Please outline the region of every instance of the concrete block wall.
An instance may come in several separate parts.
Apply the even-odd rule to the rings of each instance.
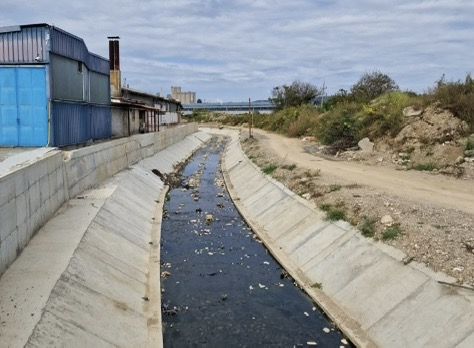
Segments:
[[[60,206],[73,197],[145,158],[149,157],[191,134],[197,131],[197,124],[191,123],[172,128],[168,128],[156,133],[151,133],[114,140],[66,152],[57,150],[48,152],[44,155],[6,172],[0,179],[0,276],[9,267],[25,247],[36,232],[50,219]]]
[[[158,152],[183,139],[187,136],[197,131],[197,124],[192,123],[184,125],[166,129],[157,133],[151,133],[140,135],[135,135],[128,138],[119,139],[71,151],[65,154],[64,164],[68,187],[69,197],[74,197],[87,189],[91,188],[98,183],[145,158],[147,158]]]
[[[35,233],[54,213],[66,200],[68,196],[65,188],[62,164],[62,156],[60,151],[48,152],[45,157],[21,167],[0,177],[0,276],[21,252]]]

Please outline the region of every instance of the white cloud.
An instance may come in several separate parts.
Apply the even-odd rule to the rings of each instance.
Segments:
[[[58,0],[40,0],[20,4],[16,1],[2,0],[0,4],[0,26],[17,24],[50,23],[83,38],[90,51],[104,56],[108,55],[107,35],[121,36],[122,73],[131,87],[155,93],[162,89],[167,95],[171,85],[181,85],[184,90],[196,91],[199,98],[210,100],[228,100],[265,99],[274,86],[291,82],[298,79],[321,86],[324,81],[330,94],[341,88],[349,89],[365,71],[380,70],[389,74],[403,88],[421,92],[432,85],[444,72],[448,78],[459,79],[471,71],[474,58],[473,20],[474,3],[467,0],[410,1],[364,0],[355,1],[347,0],[239,0],[235,1],[213,0],[180,0],[168,1],[146,0],[97,1],[85,0],[65,4]]]

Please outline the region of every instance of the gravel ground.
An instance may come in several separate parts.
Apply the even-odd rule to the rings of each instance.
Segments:
[[[242,136],[242,147],[249,158],[263,169],[271,170],[270,164],[276,166],[271,175],[296,193],[325,209],[343,211],[344,220],[351,222],[371,238],[382,241],[403,251],[408,255],[406,262],[417,261],[425,264],[433,270],[443,272],[457,279],[457,283],[474,287],[474,215],[457,210],[447,209],[399,196],[388,194],[372,187],[353,184],[319,171],[302,168],[287,158],[283,159],[278,157],[269,149],[264,148],[257,139],[248,139]],[[391,162],[377,160],[384,155],[375,153],[368,158],[357,158],[356,161],[364,161],[369,164],[392,166],[394,171],[402,169]],[[465,172],[464,180],[472,180],[474,168],[469,167]],[[339,160],[354,160],[354,155],[349,155]]]

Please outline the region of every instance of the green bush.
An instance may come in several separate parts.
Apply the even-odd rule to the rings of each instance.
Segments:
[[[262,169],[263,173],[267,174],[268,175],[272,174],[278,167],[276,164],[270,164],[268,165]]]
[[[376,231],[375,226],[376,221],[375,219],[371,219],[367,216],[363,216],[361,223],[359,228],[362,234],[366,237],[372,237],[374,236]]]
[[[358,131],[354,114],[360,107],[352,103],[350,104],[342,104],[337,106],[327,113],[320,115],[314,129],[314,133],[316,137],[322,144],[331,145],[342,140],[348,144],[354,144],[358,140],[356,134],[357,136]]]
[[[436,86],[430,91],[431,93],[432,101],[437,101],[440,103],[440,107],[448,109],[456,116],[465,121],[469,127],[468,132],[474,132],[474,81],[469,73],[463,82],[462,80],[447,82],[444,75],[436,82]]]
[[[398,237],[398,236],[401,232],[400,227],[397,225],[396,225],[389,228],[383,232],[382,237],[383,240],[392,240]]]
[[[334,207],[327,211],[327,219],[331,221],[345,220],[346,216],[346,213],[344,209],[342,208],[338,208]]]
[[[437,169],[437,167],[436,163],[432,162],[427,162],[429,163],[421,163],[415,164],[410,167],[410,169],[421,171],[432,171],[436,169]]]

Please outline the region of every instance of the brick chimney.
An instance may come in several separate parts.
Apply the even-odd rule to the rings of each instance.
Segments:
[[[121,81],[120,64],[120,60],[119,41],[120,37],[116,36],[108,36],[109,42],[109,49],[110,71],[110,77],[111,97],[121,97]]]

